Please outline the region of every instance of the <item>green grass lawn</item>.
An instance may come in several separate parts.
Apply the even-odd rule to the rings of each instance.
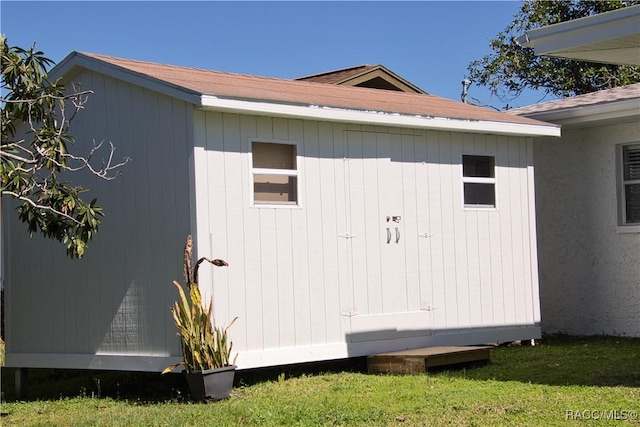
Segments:
[[[640,408],[640,339],[600,337],[581,338],[549,337],[534,347],[500,347],[493,350],[491,364],[440,371],[426,375],[369,375],[363,372],[361,360],[353,365],[354,370],[317,373],[276,370],[240,374],[230,400],[206,404],[193,404],[186,399],[181,375],[161,376],[153,374],[92,373],[74,373],[59,371],[32,370],[30,392],[33,400],[26,402],[12,401],[12,370],[4,370],[2,380],[7,401],[2,404],[1,425],[37,425],[110,426],[114,425],[229,426],[235,425],[330,426],[471,426],[640,425],[637,413]]]

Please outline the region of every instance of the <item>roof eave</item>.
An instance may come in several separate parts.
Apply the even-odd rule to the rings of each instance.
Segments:
[[[603,49],[597,45],[604,40],[634,40],[638,33],[638,18],[640,14],[640,5],[623,8],[591,16],[563,22],[530,30],[516,39],[517,43],[524,47],[533,48],[536,55],[555,56],[591,62],[623,63],[618,59],[609,59],[601,54],[596,54]],[[628,64],[638,66],[639,55],[629,55]],[[598,58],[597,62],[594,55]]]
[[[548,111],[544,111],[521,114],[521,116],[552,123],[567,125],[593,123],[611,120],[615,120],[636,119],[640,113],[638,107],[639,99],[635,98],[626,100],[594,105],[577,106]]]
[[[205,109],[238,113],[302,119],[397,127],[480,133],[517,136],[560,136],[560,126],[551,124],[542,125],[491,121],[454,119],[454,118],[407,115],[385,112],[354,110],[312,105],[296,105],[239,99],[223,98],[210,95],[202,95],[200,102],[201,107]]]
[[[117,66],[86,55],[80,52],[73,51],[68,55],[53,68],[49,71],[49,76],[51,80],[62,79],[65,83],[71,80],[76,72],[75,70],[84,69],[96,72],[137,85],[141,87],[197,105],[201,94],[183,87]]]

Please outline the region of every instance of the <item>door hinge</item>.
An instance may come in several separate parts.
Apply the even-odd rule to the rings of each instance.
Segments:
[[[351,310],[347,311],[341,312],[341,316],[350,317],[352,317],[358,315],[359,313],[353,310]]]

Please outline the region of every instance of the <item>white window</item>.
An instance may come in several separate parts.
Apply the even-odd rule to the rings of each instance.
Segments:
[[[296,144],[253,141],[252,146],[252,171],[253,205],[298,205],[298,181]]]
[[[640,144],[635,144],[623,145],[621,151],[621,161],[618,163],[621,165],[620,178],[620,206],[622,222],[623,225],[640,225]]]
[[[495,157],[484,155],[462,155],[463,177],[462,176],[463,190],[464,207],[471,208],[477,208],[496,207],[496,192],[495,188],[496,184],[495,175]]]

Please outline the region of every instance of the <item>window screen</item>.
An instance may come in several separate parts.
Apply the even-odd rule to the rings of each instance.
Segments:
[[[640,144],[622,146],[622,186],[623,200],[624,224],[640,224]]]
[[[297,179],[298,179],[296,146],[292,144],[253,142],[252,149],[253,202],[257,205],[262,204],[298,204],[298,190]]]
[[[495,184],[495,156],[473,155],[462,155],[463,177],[463,195],[465,207],[496,207]]]

